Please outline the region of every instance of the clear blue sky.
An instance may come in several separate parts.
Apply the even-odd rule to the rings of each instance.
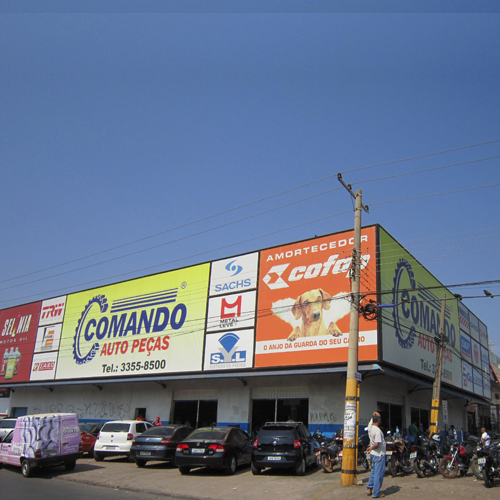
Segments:
[[[335,177],[339,171],[354,189],[361,189],[371,212],[363,215],[363,225],[380,223],[445,285],[500,279],[500,219],[497,204],[500,194],[500,13],[497,2],[468,2],[421,2],[401,13],[400,2],[370,2],[357,2],[355,13],[348,2],[154,2],[0,1],[0,209],[1,233],[0,309],[5,307],[354,227],[351,199]],[[467,299],[463,301],[488,327],[494,353],[500,354],[499,297]],[[483,295],[483,288],[500,295],[500,283],[452,289],[466,297]],[[381,166],[377,165],[441,151],[450,152]]]

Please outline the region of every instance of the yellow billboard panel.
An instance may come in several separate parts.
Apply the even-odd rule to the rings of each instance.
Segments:
[[[200,371],[202,367],[202,356],[209,275],[209,263],[189,268],[177,270],[69,295],[67,301],[65,318],[63,324],[60,351],[55,379],[74,379],[130,376],[177,372]]]

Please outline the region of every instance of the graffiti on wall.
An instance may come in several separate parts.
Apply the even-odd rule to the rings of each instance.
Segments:
[[[118,404],[113,402],[103,401],[99,401],[97,402],[93,402],[75,405],[73,404],[51,404],[44,408],[37,407],[33,409],[33,414],[44,413],[55,413],[59,412],[72,413],[76,413],[81,421],[87,419],[92,420],[96,419],[119,420],[133,417],[130,414],[130,405],[126,404]]]

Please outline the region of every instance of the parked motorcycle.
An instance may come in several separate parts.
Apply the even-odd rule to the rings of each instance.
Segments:
[[[366,452],[368,445],[369,447],[370,440],[369,436],[367,432],[368,428],[365,428],[365,433],[360,435],[358,438],[357,463],[358,466],[363,466],[364,470],[369,470],[370,466],[369,453]]]
[[[419,439],[418,443],[415,447],[415,451],[410,454],[410,459],[414,459],[414,469],[418,477],[422,478],[425,477],[428,472],[435,474],[439,472],[439,467],[441,459],[443,458],[440,452],[440,437],[436,434],[431,438],[424,436]]]
[[[460,476],[465,476],[475,460],[476,456],[476,445],[478,444],[470,441],[465,441],[460,444],[456,443],[451,444],[449,454],[444,456],[440,462],[439,469],[442,475],[447,478],[455,478],[460,471]]]
[[[387,443],[387,448],[390,453],[390,458],[388,464],[389,471],[394,478],[399,473],[410,474],[414,469],[414,460],[410,458],[412,453],[416,451],[415,446],[404,438],[400,438],[392,440],[392,443]]]
[[[486,487],[490,488],[493,486],[495,477],[500,478],[500,443],[497,442],[488,447],[478,446],[476,453],[478,457],[478,465],[481,467],[485,484]]]
[[[314,439],[321,445],[317,453],[318,461],[325,472],[332,473],[335,467],[341,464],[342,458],[342,441],[343,439],[341,435],[337,435],[329,439],[317,431],[313,435]]]

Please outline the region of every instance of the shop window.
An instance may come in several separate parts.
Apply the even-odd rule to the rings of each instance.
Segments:
[[[256,399],[252,400],[252,410],[251,429],[252,435],[256,435],[261,426],[266,422],[278,421],[285,422],[290,420],[303,422],[308,427],[308,416],[309,414],[308,399],[289,399]]]
[[[146,408],[136,408],[135,411],[135,415],[134,417],[137,421],[137,419],[142,420],[147,420],[146,415]]]
[[[411,407],[411,423],[415,422],[415,423],[419,429],[423,429],[424,432],[429,429],[430,415],[429,410]]]
[[[390,403],[377,402],[377,410],[381,416],[381,428],[385,434],[390,430],[393,435],[396,431],[397,427],[401,433],[403,430],[403,406],[401,405],[390,404]]]
[[[189,400],[187,401],[174,401],[173,423],[175,423],[188,425],[194,428],[208,426],[217,423],[217,416],[218,404],[217,400]]]
[[[13,407],[11,411],[11,418],[16,418],[22,416],[24,416],[28,414],[27,407]]]

